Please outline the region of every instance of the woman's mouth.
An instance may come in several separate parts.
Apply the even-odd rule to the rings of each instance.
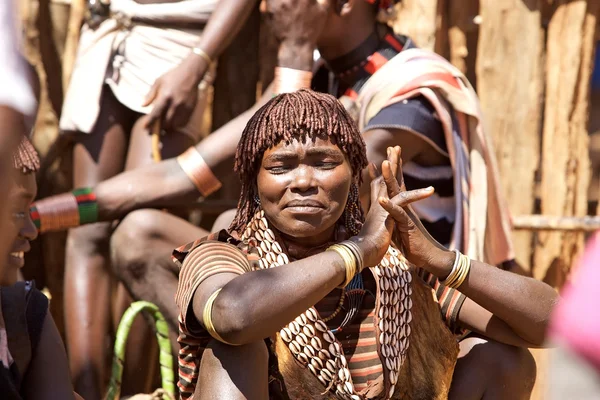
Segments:
[[[14,265],[20,268],[24,265],[24,256],[25,252],[21,251],[22,252],[11,252],[9,256],[9,258],[10,264]]]
[[[317,201],[311,200],[294,200],[289,202],[286,206],[286,210],[287,210],[293,213],[300,214],[313,214],[322,212],[325,208],[322,203]]]

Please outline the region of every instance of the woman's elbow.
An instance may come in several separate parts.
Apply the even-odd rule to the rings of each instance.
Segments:
[[[243,297],[236,294],[230,293],[224,288],[215,301],[212,310],[213,322],[218,333],[225,341],[231,344],[238,345],[248,344],[254,340],[249,335],[249,331],[251,327],[251,311]]]

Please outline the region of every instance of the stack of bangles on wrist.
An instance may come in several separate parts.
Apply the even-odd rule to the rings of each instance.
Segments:
[[[222,185],[221,183],[213,173],[196,148],[192,146],[186,151],[177,157],[177,162],[188,177],[192,182],[203,197],[206,197],[219,189]]]
[[[72,192],[46,198],[32,204],[30,208],[30,214],[33,221],[39,232],[60,231],[86,224],[94,223],[98,221],[98,206],[95,194],[91,188],[76,189]]]
[[[456,289],[462,285],[466,278],[470,270],[471,264],[470,258],[464,255],[457,250],[453,250],[456,254],[455,262],[451,271],[447,278],[443,281],[439,281],[445,286]]]
[[[308,71],[293,69],[292,68],[276,67],[274,77],[274,95],[292,92],[302,89],[306,89],[310,88],[312,79],[312,72]]]
[[[343,288],[349,284],[357,273],[361,272],[363,268],[363,260],[358,246],[353,241],[346,241],[330,246],[327,250],[336,252],[343,258],[346,275],[345,280],[343,284],[338,287]]]

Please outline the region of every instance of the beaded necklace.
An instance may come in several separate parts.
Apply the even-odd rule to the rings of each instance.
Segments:
[[[384,372],[385,398],[391,399],[395,391],[400,369],[406,359],[409,343],[412,301],[411,296],[411,286],[412,276],[407,262],[395,248],[390,247],[379,265],[371,268],[377,284],[375,323],[377,348]],[[342,346],[314,307],[310,307],[277,333],[284,342],[296,360],[309,370],[324,386],[327,391],[331,391],[340,399],[361,400],[365,398],[355,389]],[[289,257],[282,249],[261,210],[255,214],[242,235],[241,240],[256,242],[256,248],[260,257],[258,265],[260,269],[272,268],[289,263]],[[363,279],[358,273],[351,283],[359,280]],[[347,315],[345,319],[352,318]]]

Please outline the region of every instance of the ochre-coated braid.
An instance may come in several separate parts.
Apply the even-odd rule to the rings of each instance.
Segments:
[[[240,231],[245,228],[259,208],[254,199],[257,195],[255,182],[263,155],[265,151],[283,141],[288,143],[295,139],[301,141],[314,140],[318,137],[326,138],[339,147],[346,156],[352,169],[356,187],[361,185],[361,172],[367,165],[365,146],[356,124],[340,102],[333,96],[306,90],[294,92],[281,94],[273,98],[257,111],[247,124],[239,143],[235,161],[235,169],[238,173],[241,181],[241,195],[239,200],[237,213],[230,227],[231,230]],[[364,220],[364,213],[357,200],[353,200],[353,207],[348,208],[353,214],[349,219],[357,226],[347,227],[354,236]]]

